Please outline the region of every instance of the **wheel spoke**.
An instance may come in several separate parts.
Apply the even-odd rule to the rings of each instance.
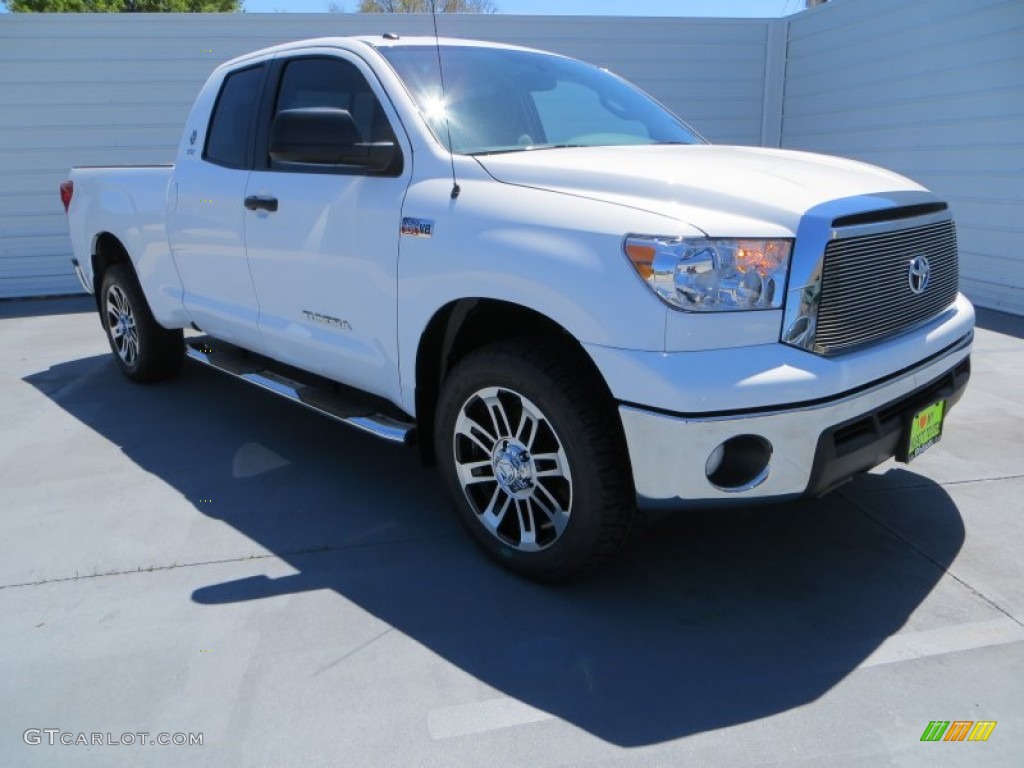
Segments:
[[[513,501],[512,497],[507,494],[497,485],[486,508],[482,514],[488,527],[495,531],[502,523],[509,507]],[[497,506],[497,512],[494,511]]]
[[[535,493],[530,499],[536,507],[549,521],[553,523],[556,516],[557,502],[554,506],[554,509],[548,506],[548,503],[542,499],[541,494]],[[542,488],[538,484],[537,489]]]
[[[456,433],[464,436],[475,444],[483,451],[489,455],[497,442],[497,438],[476,421],[467,415],[463,414],[456,426]]]
[[[460,480],[464,486],[484,482],[496,482],[493,471],[492,462],[488,460],[465,462],[457,463],[456,466]],[[485,470],[481,473],[479,470]]]
[[[561,504],[546,487],[541,483],[535,485],[535,492],[532,498],[540,504],[544,510],[552,519],[559,514],[564,513]]]
[[[495,433],[499,438],[512,436],[512,432],[508,416],[503,405],[498,397],[495,395],[484,399],[484,403],[487,408],[494,426]]]
[[[535,518],[529,503],[529,499],[520,500],[516,499],[516,509],[520,530],[520,536],[519,547],[527,549],[537,549],[536,533]]]
[[[532,500],[542,511],[554,527],[556,536],[560,536],[568,523],[569,515],[567,511],[563,509],[561,504],[542,483],[537,483]]]
[[[534,454],[533,459],[536,466],[545,465],[554,465],[543,469],[538,469],[535,474],[536,477],[561,477],[565,475],[563,467],[563,460],[562,453],[550,453]]]
[[[525,445],[527,449],[531,449],[536,438],[539,425],[539,421],[528,412],[526,408],[523,408],[515,434],[516,438]]]

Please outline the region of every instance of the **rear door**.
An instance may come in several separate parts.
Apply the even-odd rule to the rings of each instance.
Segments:
[[[399,395],[397,348],[397,268],[402,202],[409,181],[411,164],[407,138],[372,71],[355,55],[334,50],[276,60],[270,82],[271,103],[261,119],[253,171],[248,181],[245,196],[276,203],[276,209],[247,211],[245,225],[248,259],[260,308],[259,323],[267,355],[355,387],[397,400]],[[274,163],[267,155],[269,128],[278,111],[306,107],[331,107],[349,110],[364,141],[397,141],[405,162],[385,173],[344,165],[316,166]]]
[[[258,304],[247,261],[244,236],[244,196],[250,173],[253,129],[268,65],[261,64],[232,71],[223,80],[207,126],[188,126],[190,150],[179,156],[172,183],[168,213],[168,238],[184,289],[184,304],[194,322],[211,335],[251,349],[259,349]]]

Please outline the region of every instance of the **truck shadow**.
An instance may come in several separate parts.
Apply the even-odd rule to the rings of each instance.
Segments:
[[[618,746],[645,745],[750,721],[809,703],[829,691],[899,629],[934,587],[963,544],[964,532],[958,509],[940,487],[903,470],[863,477],[824,500],[734,511],[686,512],[654,516],[624,559],[586,582],[561,588],[542,588],[505,573],[478,554],[453,517],[434,471],[421,468],[415,451],[384,445],[211,371],[188,365],[180,379],[152,387],[134,387],[98,356],[61,364],[26,379],[63,409],[121,448],[126,458],[180,491],[203,514],[220,520],[293,566],[297,573],[279,578],[255,577],[201,587],[189,598],[208,607],[315,590],[333,590],[487,685]],[[928,561],[880,522],[927,534]]]

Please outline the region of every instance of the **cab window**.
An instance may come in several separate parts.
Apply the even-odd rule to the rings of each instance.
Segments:
[[[264,67],[258,66],[231,73],[225,78],[212,113],[203,158],[210,162],[231,168],[246,168],[254,115],[259,99]]]

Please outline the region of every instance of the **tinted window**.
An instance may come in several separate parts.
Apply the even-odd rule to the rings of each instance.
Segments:
[[[250,142],[250,132],[262,82],[263,67],[256,67],[231,73],[225,80],[215,106],[208,133],[204,158],[218,164],[236,168],[245,167],[247,150]]]
[[[288,109],[308,107],[332,107],[347,110],[352,116],[363,142],[395,141],[394,135],[379,103],[366,80],[355,66],[344,60],[332,58],[308,58],[293,60],[287,64],[281,82],[275,112]]]
[[[550,147],[674,143],[702,143],[702,139],[665,108],[621,78],[593,66],[567,58],[537,52],[462,46],[397,46],[378,49],[400,76],[438,140],[460,153],[502,152]],[[445,89],[443,95],[438,64],[439,55],[443,59]]]

